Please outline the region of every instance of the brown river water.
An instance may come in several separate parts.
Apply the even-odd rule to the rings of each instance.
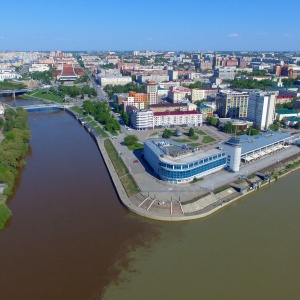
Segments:
[[[300,294],[300,202],[299,191],[300,171],[284,178],[201,220],[178,223],[164,223],[143,219],[127,211],[120,203],[99,152],[93,140],[74,118],[64,112],[29,113],[29,121],[32,137],[25,167],[20,173],[13,196],[7,201],[14,216],[0,234],[0,300],[47,299],[300,299]]]

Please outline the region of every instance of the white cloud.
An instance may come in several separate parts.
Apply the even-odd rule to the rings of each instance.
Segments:
[[[233,38],[237,38],[240,36],[236,33],[232,33],[228,35],[228,37]]]

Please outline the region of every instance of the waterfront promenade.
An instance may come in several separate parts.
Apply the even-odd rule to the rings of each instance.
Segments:
[[[112,140],[116,149],[139,187],[140,193],[128,197],[125,190],[104,146],[104,138],[97,136],[96,141],[121,202],[127,208],[131,211],[141,216],[162,221],[180,221],[191,220],[205,217],[248,194],[255,191],[254,189],[246,191],[244,194],[239,194],[234,188],[227,186],[231,183],[255,173],[272,165],[280,165],[282,161],[290,157],[299,155],[299,147],[293,146],[248,165],[244,165],[239,173],[231,173],[224,170],[210,175],[198,182],[193,184],[189,183],[178,185],[167,183],[155,177],[147,167],[140,155],[135,154],[122,144],[123,134]],[[225,185],[227,187],[222,191],[214,192]]]

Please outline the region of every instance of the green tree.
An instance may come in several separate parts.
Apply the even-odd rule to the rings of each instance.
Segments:
[[[235,126],[230,122],[226,122],[223,127],[224,132],[229,133],[234,133],[235,129]]]
[[[269,129],[274,131],[278,131],[280,127],[280,125],[279,121],[275,120],[273,124],[269,125]]]
[[[138,139],[136,135],[129,135],[124,138],[124,142],[126,146],[134,145],[138,140]]]
[[[191,137],[195,135],[194,129],[192,128],[190,128],[189,131],[189,136]]]
[[[167,129],[165,129],[162,135],[163,138],[170,138],[173,134],[171,130]]]
[[[128,112],[123,111],[121,115],[123,119],[125,124],[128,125],[130,121],[129,116],[127,113]]]
[[[218,118],[214,118],[214,117],[209,116],[206,118],[206,122],[211,125],[217,127],[219,123],[219,122]]]

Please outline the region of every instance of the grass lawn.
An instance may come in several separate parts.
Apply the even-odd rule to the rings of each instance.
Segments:
[[[32,97],[42,98],[43,99],[57,102],[62,103],[64,102],[64,99],[45,90],[41,90],[39,91],[33,91],[33,92],[29,94],[33,96]]]
[[[125,187],[126,192],[129,197],[139,192],[138,186],[137,185],[130,174],[128,174],[121,178],[121,182],[122,182],[124,189]]]
[[[155,132],[150,135],[150,136],[154,136],[158,134],[158,132]]]
[[[103,129],[99,127],[95,127],[96,130],[104,137],[108,137],[108,135]]]
[[[80,108],[76,106],[74,106],[70,108],[72,110],[76,112],[80,115],[83,115],[83,110]]]
[[[191,136],[187,137],[191,140],[195,141],[199,139],[200,138],[196,135]]]
[[[104,140],[104,145],[108,154],[121,181],[126,192],[129,197],[138,192],[138,187],[136,183],[122,160],[118,154],[112,143],[109,139]]]
[[[202,143],[208,143],[216,141],[215,140],[215,139],[209,136],[204,136],[202,140]]]
[[[4,81],[2,82],[0,82],[0,90],[17,90],[21,89],[26,88],[25,85],[17,83],[10,82]]]
[[[139,143],[135,143],[134,145],[127,146],[129,150],[133,150],[132,151],[136,150],[140,150],[144,148],[144,145]]]
[[[188,143],[191,141],[187,139],[172,139],[173,141],[181,143]]]
[[[207,134],[200,130],[195,130],[195,134],[196,133],[200,135],[205,135]]]
[[[92,120],[92,118],[88,116],[89,117],[85,117],[85,119],[89,122],[93,121]]]
[[[96,127],[97,125],[98,124],[94,121],[91,121],[90,124],[91,126]]]

